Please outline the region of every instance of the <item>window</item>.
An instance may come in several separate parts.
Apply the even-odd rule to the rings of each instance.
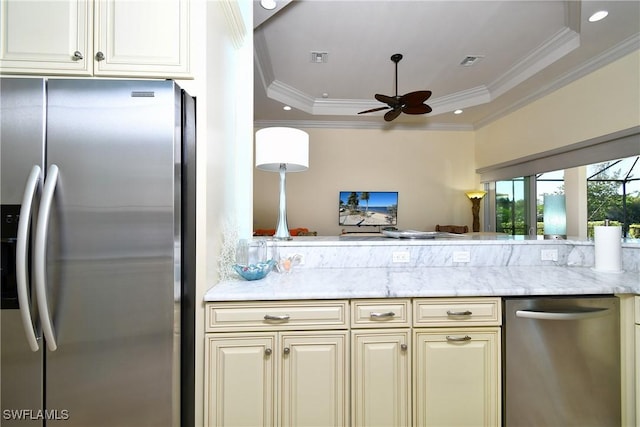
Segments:
[[[509,180],[495,182],[496,232],[514,235],[525,235],[529,234],[530,223],[528,214],[529,208],[528,185],[529,181],[529,177],[520,177]]]
[[[614,225],[622,226],[623,237],[640,238],[640,156],[636,156],[617,160],[594,164],[587,167],[587,197],[588,231],[589,237],[593,237],[593,226],[602,225],[607,219]]]
[[[536,176],[536,235],[544,235],[543,219],[544,205],[544,195],[562,195],[565,193],[564,188],[564,170],[556,171],[543,173]]]

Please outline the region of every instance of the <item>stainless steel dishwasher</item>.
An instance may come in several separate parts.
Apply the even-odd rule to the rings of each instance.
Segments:
[[[541,427],[598,426],[621,426],[619,299],[614,296],[561,297],[504,298],[503,343],[504,368],[503,385],[504,426],[509,427],[530,426]]]

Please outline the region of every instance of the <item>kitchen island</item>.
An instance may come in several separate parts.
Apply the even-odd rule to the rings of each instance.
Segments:
[[[376,236],[298,237],[286,242],[267,241],[269,252],[282,259],[296,255],[304,261],[287,273],[272,272],[263,280],[247,281],[235,276],[211,286],[205,296],[205,420],[208,425],[248,424],[253,425],[471,425],[498,426],[502,424],[502,370],[503,296],[618,295],[621,304],[622,404],[622,425],[635,425],[633,294],[640,294],[640,243],[631,241],[622,243],[622,272],[594,271],[594,242],[587,241],[526,239],[473,235],[421,240],[386,239]]]
[[[296,266],[288,273],[271,272],[265,279],[250,282],[237,277],[222,281],[211,287],[205,295],[205,301],[362,298],[457,296],[569,295],[586,294],[640,294],[640,240],[629,240],[622,243],[622,273],[600,272],[594,270],[594,242],[586,240],[547,240],[497,235],[475,235],[471,234],[434,239],[392,239],[374,236],[310,237],[299,237],[283,242],[266,241],[270,245],[276,245],[280,258],[300,254],[304,263]]]

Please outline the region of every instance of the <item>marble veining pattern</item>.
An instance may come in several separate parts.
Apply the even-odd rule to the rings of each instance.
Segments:
[[[347,268],[299,269],[286,274],[272,273],[263,280],[250,282],[244,281],[226,281],[211,287],[205,296],[205,301],[246,300],[321,299],[411,297],[550,295],[604,294],[621,293],[640,293],[640,276],[637,272],[620,274],[595,272],[591,268],[573,267],[541,267],[522,266],[518,267],[442,267],[420,268]]]
[[[305,265],[296,266],[291,273],[284,274],[273,272],[263,280],[248,282],[240,279],[221,282],[211,287],[204,297],[206,301],[247,300],[311,299],[462,296],[487,296],[640,293],[640,243],[626,241],[622,246],[622,274],[594,272],[594,244],[589,241],[555,241],[535,239],[514,240],[500,236],[486,237],[473,237],[422,241],[373,238],[342,240],[336,237],[298,238],[285,242],[268,241],[269,245],[277,245],[280,258],[302,253]],[[395,264],[392,260],[394,251],[409,253],[409,262]],[[541,250],[556,250],[558,260],[541,260]],[[469,252],[469,263],[454,262],[455,252]]]

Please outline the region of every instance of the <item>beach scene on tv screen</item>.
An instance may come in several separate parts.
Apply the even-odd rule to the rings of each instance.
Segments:
[[[391,226],[397,224],[398,192],[340,192],[339,205],[339,225],[368,226]]]

